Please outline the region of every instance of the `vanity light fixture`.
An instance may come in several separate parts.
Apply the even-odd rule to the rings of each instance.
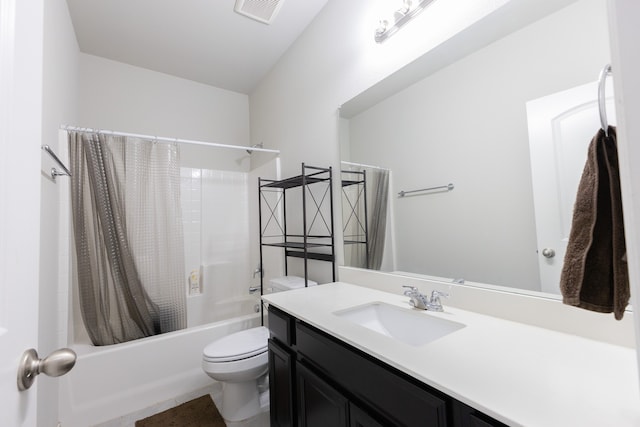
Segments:
[[[394,34],[405,24],[411,20],[421,12],[435,0],[418,0],[414,7],[413,0],[403,0],[403,4],[402,7],[395,11],[391,23],[387,20],[380,20],[379,26],[375,31],[374,39],[377,43],[381,43]]]

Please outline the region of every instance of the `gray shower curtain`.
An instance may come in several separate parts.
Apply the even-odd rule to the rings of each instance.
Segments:
[[[179,154],[177,144],[157,143],[136,138],[80,132],[69,132],[70,161],[72,170],[71,186],[72,210],[78,293],[82,317],[88,333],[94,345],[108,345],[180,329],[186,327],[186,299],[181,211],[180,207]]]
[[[389,180],[389,171],[386,169],[375,169],[368,173],[371,178],[371,196],[367,198],[371,201],[371,207],[369,210],[371,213],[368,226],[369,232],[369,255],[367,268],[375,270],[380,270],[382,263],[384,252],[386,230],[388,206]]]
[[[357,244],[349,245],[345,252],[345,263],[349,266],[376,270],[380,270],[382,264],[384,252],[388,209],[389,177],[389,170],[378,168],[366,168],[354,167],[350,170],[366,171],[367,207],[367,217],[368,239],[367,246]],[[357,235],[363,233],[362,224],[354,220],[350,220],[344,235]],[[350,198],[358,201],[357,206],[346,206],[342,209],[355,209],[357,218],[364,218],[364,198],[352,197]],[[365,251],[368,247],[368,258]],[[346,212],[349,217],[350,212]]]

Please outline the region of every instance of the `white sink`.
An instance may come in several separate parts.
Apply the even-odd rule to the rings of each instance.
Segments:
[[[463,324],[429,315],[423,312],[417,312],[413,309],[407,308],[406,309],[380,302],[375,302],[342,310],[332,313],[337,316],[399,341],[414,346],[421,346],[465,327]]]

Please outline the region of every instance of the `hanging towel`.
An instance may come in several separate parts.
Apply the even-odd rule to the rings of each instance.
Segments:
[[[608,137],[601,128],[589,144],[587,159],[578,189],[573,215],[571,230],[560,281],[563,303],[598,312],[609,313],[613,312],[617,321],[622,318],[630,296],[625,243],[615,127],[608,126]]]

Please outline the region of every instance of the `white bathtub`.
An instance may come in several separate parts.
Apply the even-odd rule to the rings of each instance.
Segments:
[[[102,347],[80,344],[71,346],[78,355],[76,366],[66,375],[57,379],[61,382],[60,393],[60,420],[63,427],[90,426],[118,418],[215,384],[201,369],[202,350],[211,341],[234,332],[260,325],[260,314],[253,312],[253,303],[240,303],[237,308],[241,313],[235,318],[121,344]]]

